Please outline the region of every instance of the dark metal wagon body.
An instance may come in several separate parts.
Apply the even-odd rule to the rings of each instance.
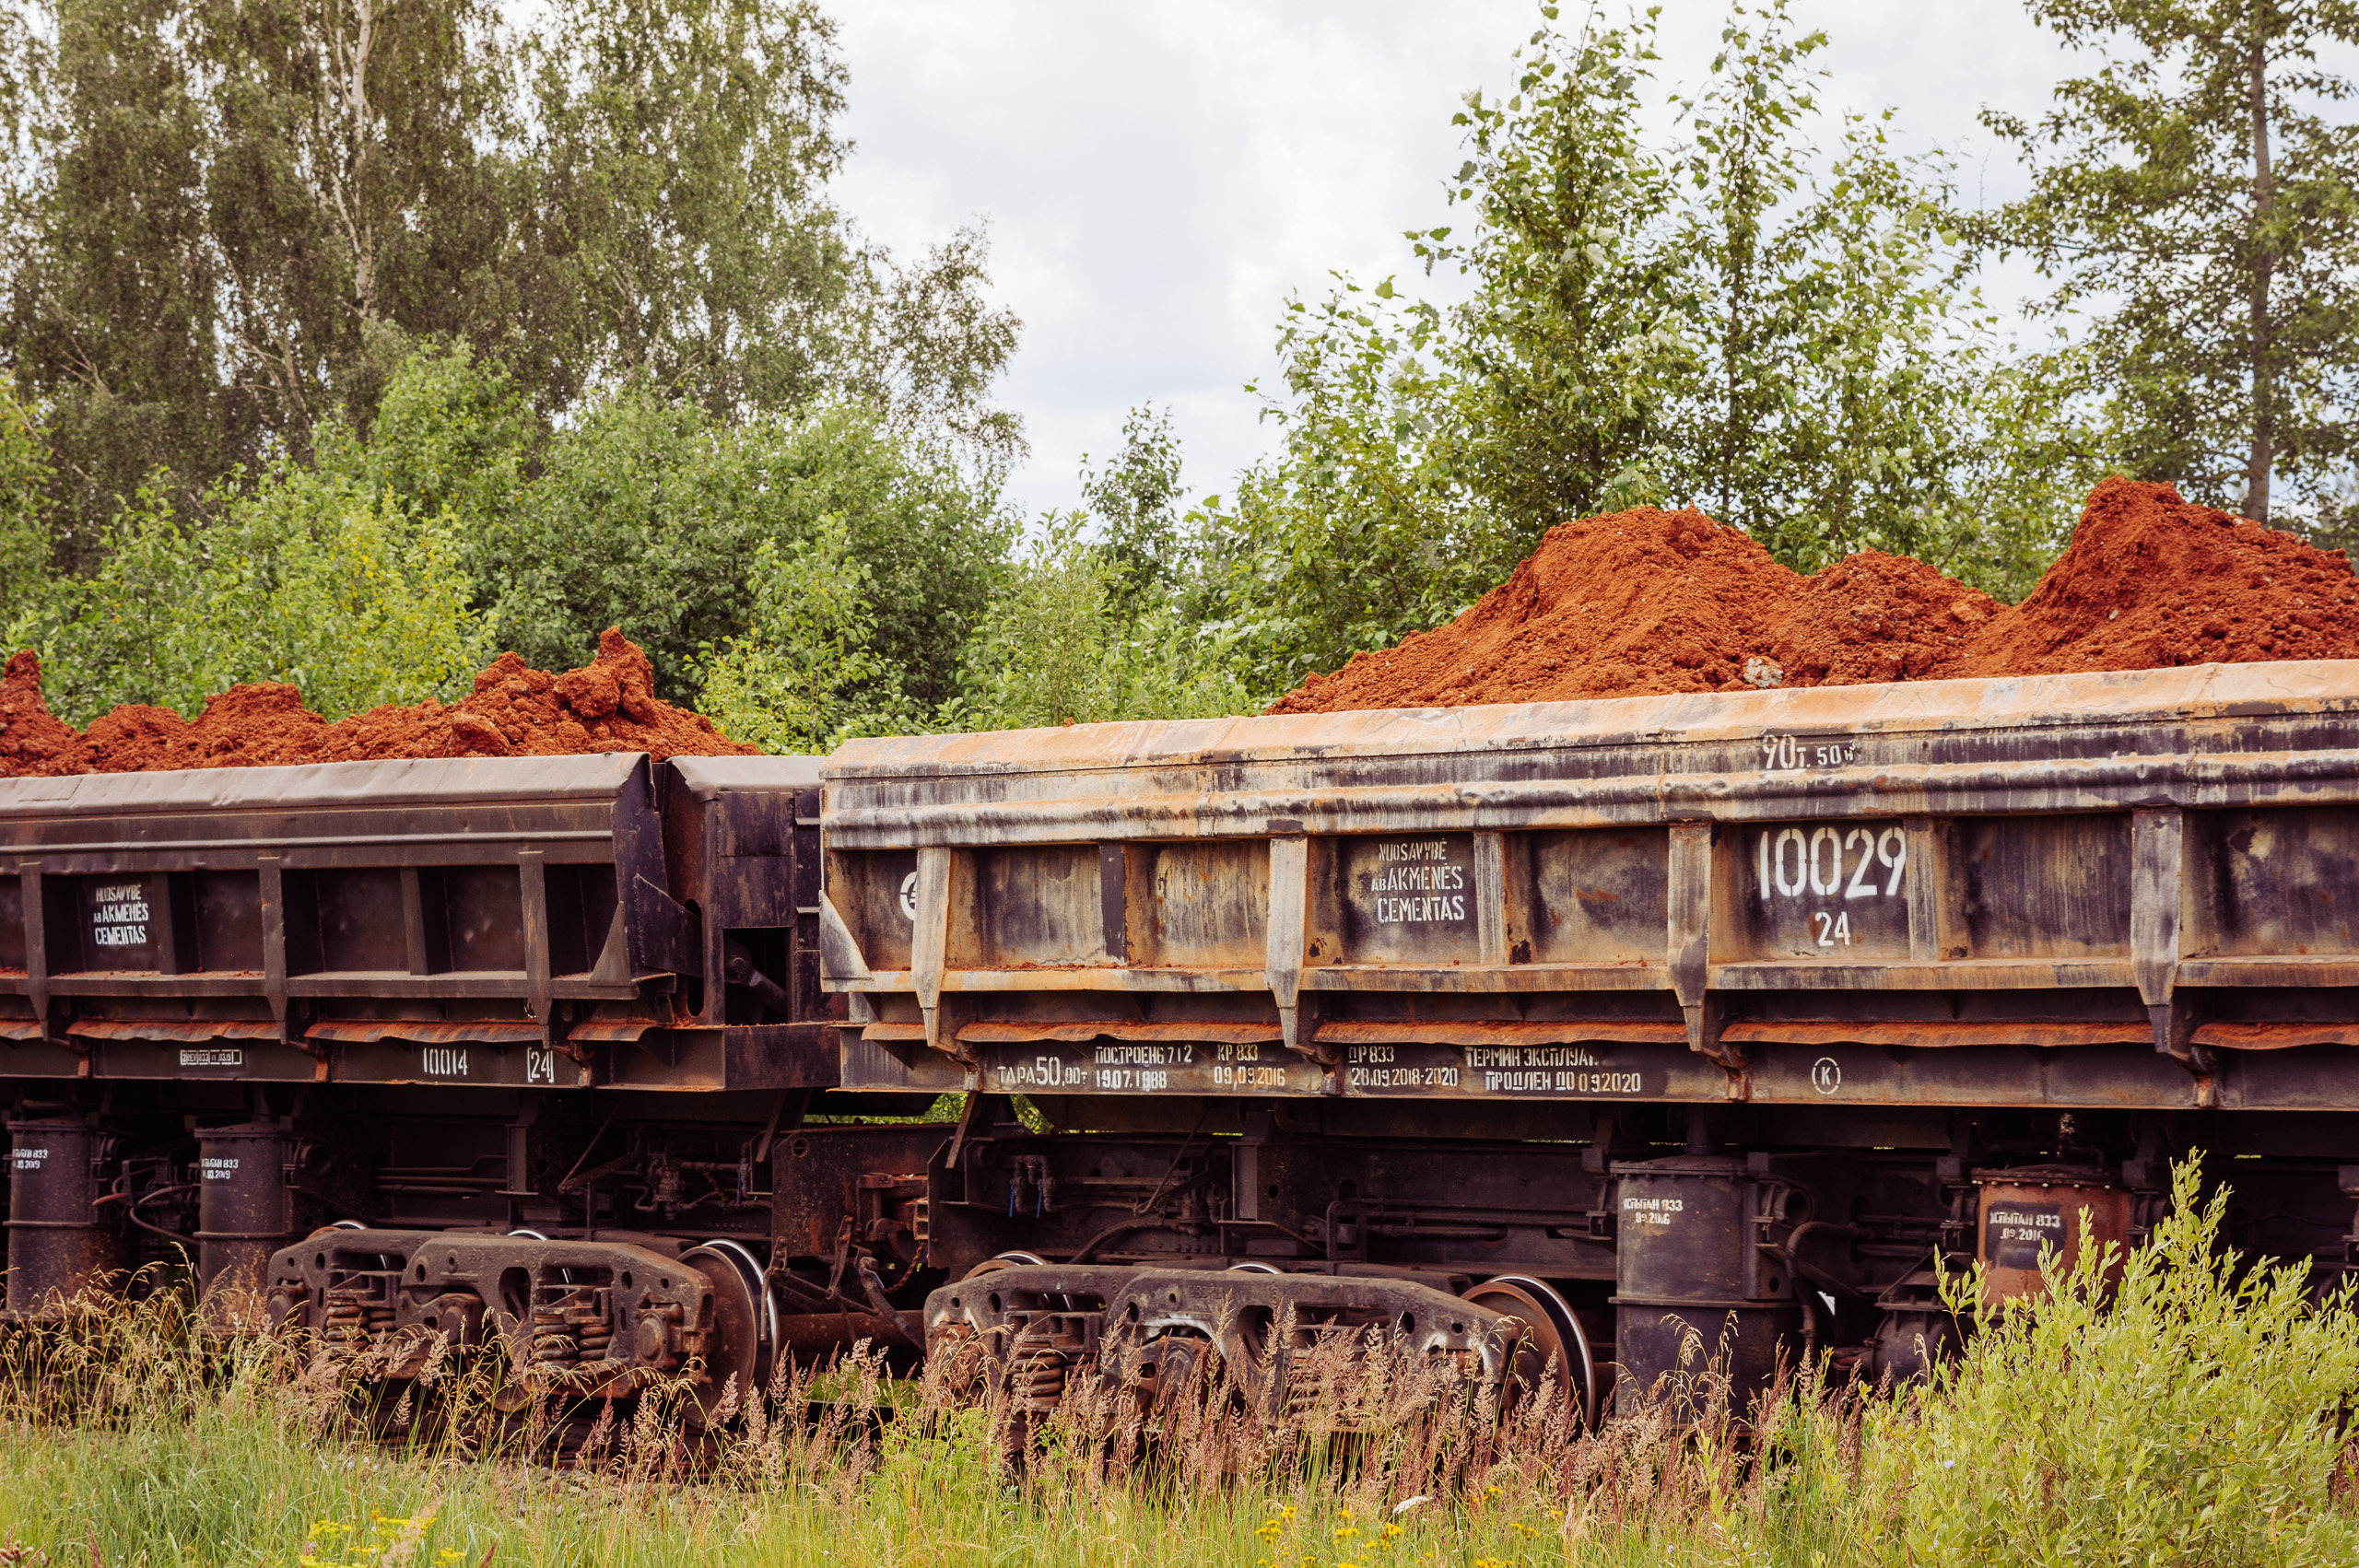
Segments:
[[[792,1087],[832,1081],[832,1041],[820,1025],[809,942],[796,943],[796,898],[816,904],[816,831],[797,825],[797,806],[816,803],[816,770],[801,759],[684,759],[655,770],[641,754],[536,758],[407,760],[0,780],[0,1071],[19,1077],[732,1089]],[[725,981],[732,943],[804,1003],[757,1024]]]
[[[2313,663],[1240,720],[851,743],[828,765],[829,978],[874,1017],[846,1046],[846,1084],[1097,1093],[1560,1101],[1567,1113],[1624,1101],[1730,1101],[1802,1106],[2359,1109],[2359,664]]]
[[[2200,1147],[2243,1194],[2240,1242],[2340,1273],[2349,1248],[2359,1122],[2359,663],[2320,662],[1250,719],[851,743],[827,766],[824,975],[845,997],[844,1088],[1023,1094],[1057,1132],[1005,1127],[935,1188],[936,1255],[1253,1261],[1292,1272],[1379,1270],[1464,1289],[1489,1275],[1542,1292],[1641,1386],[1669,1374],[1688,1337],[1721,1345],[1748,1380],[1815,1344],[1869,1370],[1912,1371],[1949,1327],[1932,1285],[1940,1263],[1983,1257],[2013,1291],[2035,1289],[2040,1239],[2079,1246],[2082,1208],[2107,1217],[2094,1239],[2130,1240],[2157,1209],[2169,1161]],[[1198,1208],[1091,1186],[1176,1145]],[[941,1331],[982,1321],[938,1293]]]
[[[975,1337],[1036,1392],[1088,1357],[1154,1402],[1163,1366],[1294,1353],[1255,1328],[1402,1336],[1492,1375],[1544,1360],[1588,1412],[1614,1387],[1654,1392],[1699,1342],[1750,1388],[1800,1353],[1872,1376],[1913,1375],[1966,1328],[1938,1292],[1942,1270],[1980,1259],[1997,1296],[2037,1292],[2042,1248],[2134,1241],[2162,1211],[2171,1163],[2199,1152],[2235,1191],[2232,1240],[2341,1279],[2359,1238],[2359,663],[2291,662],[2038,678],[1165,723],[851,742],[828,759],[586,757],[394,762],[0,782],[0,1074],[12,1091],[8,1308],[21,1316],[121,1269],[194,1252],[203,1285],[265,1271],[275,1310],[338,1334],[448,1331],[594,1368],[617,1398],[648,1375],[759,1374],[780,1355]]]

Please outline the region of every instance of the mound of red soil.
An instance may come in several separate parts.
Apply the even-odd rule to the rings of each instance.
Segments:
[[[1503,584],[1451,622],[1380,652],[1357,654],[1331,678],[1315,675],[1271,707],[1273,713],[1557,700],[1703,691],[2148,668],[2199,662],[2359,657],[2359,585],[2344,555],[2182,499],[2171,486],[2115,478],[2095,487],[2070,545],[2023,604],[2012,608],[1918,560],[1863,551],[1805,579],[1780,566],[1748,537],[1697,512],[1643,509],[1558,525]]]
[[[2070,546],[2022,604],[1989,624],[1966,647],[1952,673],[1970,676],[2154,668],[2198,663],[2359,657],[2359,585],[2343,553],[2320,551],[2305,541],[2212,508],[2184,502],[2172,487],[2112,478],[2095,487]]]
[[[77,774],[90,770],[89,751],[82,736],[49,710],[41,689],[39,659],[31,649],[16,652],[6,662],[5,679],[0,679],[0,776]]]
[[[1548,700],[1733,687],[1747,659],[1768,648],[1768,613],[1799,579],[1751,538],[1693,509],[1671,513],[1643,509],[1562,524],[1497,588],[1449,624],[1405,638],[1391,650],[1357,654],[1332,677],[1315,677],[1271,708],[1272,713]]]
[[[1917,559],[1868,551],[1856,554],[1806,579],[1798,579],[1776,612],[1768,653],[1785,685],[1852,685],[1934,677],[1954,662],[1961,647],[2007,609],[1998,601]]]
[[[193,722],[169,708],[126,704],[98,719],[80,735],[50,713],[40,693],[38,660],[29,649],[11,659],[0,697],[0,776],[283,765],[391,758],[574,755],[604,752],[649,752],[658,762],[675,755],[752,755],[756,749],[730,741],[708,720],[654,697],[651,662],[616,628],[608,628],[591,664],[553,677],[507,652],[476,677],[474,693],[455,705],[386,706],[331,723],[304,707],[298,688],[275,682],[241,685],[210,698]]]

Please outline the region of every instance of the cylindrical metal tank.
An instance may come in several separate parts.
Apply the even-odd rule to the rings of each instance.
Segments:
[[[291,1205],[285,1176],[288,1139],[282,1124],[266,1120],[198,1129],[198,1276],[202,1293],[250,1293],[258,1298],[265,1287],[269,1256],[294,1237]]]
[[[2126,1243],[2132,1215],[2134,1198],[2109,1171],[2094,1166],[2060,1164],[1976,1171],[1978,1196],[1977,1258],[1985,1269],[1984,1305],[1996,1305],[2047,1293],[2039,1264],[2044,1247],[2053,1246],[2067,1270],[2075,1266],[2084,1246]]]
[[[1712,1155],[1689,1155],[1613,1165],[1616,1185],[1616,1356],[1622,1374],[1620,1398],[1646,1401],[1670,1398],[1684,1412],[1701,1405],[1706,1378],[1726,1380],[1731,1409],[1742,1417],[1755,1395],[1769,1385],[1799,1332],[1801,1315],[1782,1258],[1759,1245],[1762,1222],[1789,1220],[1784,1211],[1792,1189],[1778,1182],[1750,1176],[1744,1159]]]
[[[11,1316],[38,1316],[88,1288],[104,1288],[127,1263],[120,1220],[98,1207],[107,1187],[104,1169],[109,1139],[80,1117],[53,1117],[8,1120],[11,1157],[6,1304]]]

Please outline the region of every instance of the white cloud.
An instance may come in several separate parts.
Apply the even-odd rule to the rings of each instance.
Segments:
[[[1180,5],[990,0],[863,0],[839,13],[857,149],[840,194],[873,235],[907,252],[978,216],[990,221],[997,294],[1025,320],[1021,346],[1001,395],[1027,418],[1034,455],[1012,486],[1027,509],[1073,504],[1079,455],[1113,450],[1126,408],[1151,400],[1176,411],[1193,490],[1219,489],[1268,443],[1244,384],[1273,370],[1272,338],[1286,294],[1322,292],[1332,269],[1372,279],[1415,270],[1402,230],[1447,221],[1439,182],[1461,159],[1451,115],[1467,89],[1501,90],[1511,78],[1511,53],[1539,23],[1532,1],[1201,0]],[[1904,6],[1864,0],[1796,0],[1802,24],[1827,29],[1835,100],[1863,111],[1897,103],[1906,142],[1990,153],[1974,115],[1984,103],[2036,111],[2065,58],[2013,0],[1923,0]],[[1662,16],[1663,78],[1698,81],[1717,46],[1722,6],[1674,0]],[[2011,157],[2000,152],[1987,165],[1993,198],[2017,188]]]

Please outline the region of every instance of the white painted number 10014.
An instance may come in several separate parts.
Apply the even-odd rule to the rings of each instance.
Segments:
[[[1828,825],[1810,830],[1794,827],[1762,832],[1757,842],[1757,879],[1760,898],[1766,904],[1775,896],[1855,899],[1897,895],[1906,865],[1907,837],[1898,826],[1873,829]],[[1825,948],[1851,944],[1852,939],[1848,910],[1820,908],[1811,914],[1816,945]]]

